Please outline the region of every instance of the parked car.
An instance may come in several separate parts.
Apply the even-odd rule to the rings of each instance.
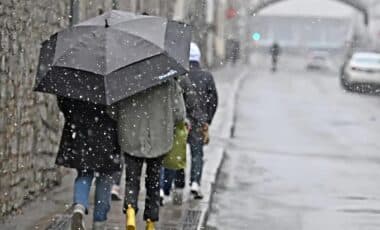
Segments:
[[[306,68],[309,69],[324,69],[329,67],[329,53],[326,51],[310,51],[307,58],[307,63]]]
[[[380,53],[374,52],[355,52],[349,60],[345,64],[342,68],[341,78],[343,85],[348,86],[355,84],[367,84],[380,85]]]

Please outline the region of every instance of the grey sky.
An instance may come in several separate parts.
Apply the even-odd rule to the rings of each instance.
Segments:
[[[332,0],[287,0],[289,1],[284,1],[273,5],[261,11],[259,15],[289,15],[310,16],[333,17],[348,17],[352,16],[356,11],[351,7],[342,3]]]

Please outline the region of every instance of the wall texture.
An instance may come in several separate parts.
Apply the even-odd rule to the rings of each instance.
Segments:
[[[0,211],[2,216],[18,210],[26,201],[31,199],[55,185],[59,185],[61,178],[61,172],[54,164],[56,154],[60,138],[63,121],[56,104],[56,100],[54,96],[33,92],[34,79],[38,62],[40,43],[54,33],[69,25],[70,0],[53,1],[49,0],[8,0],[0,2]],[[80,21],[98,14],[99,9],[108,10],[112,8],[112,0],[81,0],[79,12]]]
[[[60,130],[62,123],[54,97],[33,92],[32,90],[38,59],[40,42],[56,31],[68,25],[69,0],[52,1],[48,0],[9,0],[0,2],[0,204],[1,216],[16,210],[27,200],[32,198],[44,190],[60,182],[60,173],[54,165],[54,158],[60,135]]]

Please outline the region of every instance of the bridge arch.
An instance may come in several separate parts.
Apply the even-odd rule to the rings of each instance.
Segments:
[[[365,25],[368,25],[369,21],[369,10],[367,4],[365,3],[361,0],[334,0],[340,2],[341,2],[354,8],[363,14],[364,18],[364,21]],[[251,15],[253,15],[257,13],[263,9],[274,4],[283,1],[287,1],[285,0],[259,0],[255,5],[251,11]]]

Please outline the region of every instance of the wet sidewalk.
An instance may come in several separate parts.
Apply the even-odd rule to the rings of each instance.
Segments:
[[[192,200],[187,186],[184,193],[184,201],[182,206],[176,206],[169,203],[160,209],[160,221],[156,229],[174,230],[175,229],[204,229],[205,224],[208,212],[212,199],[213,188],[219,169],[224,157],[224,151],[226,143],[230,136],[233,125],[233,121],[235,106],[235,96],[241,79],[244,77],[246,68],[242,66],[224,67],[213,72],[218,90],[219,98],[219,104],[215,119],[211,127],[211,142],[205,149],[205,159],[204,172],[202,180],[202,191],[204,194],[204,200]],[[67,229],[70,225],[70,216],[69,208],[71,204],[72,196],[72,187],[75,174],[67,170],[67,175],[63,178],[63,182],[61,186],[49,192],[44,196],[24,207],[21,214],[7,219],[5,223],[1,223],[1,230],[48,229]],[[125,218],[121,211],[122,209],[122,201],[113,201],[112,206],[107,225],[107,229],[125,229]],[[142,211],[138,216],[138,229],[143,229],[145,225],[142,221]],[[141,186],[142,189],[140,199],[141,200],[140,209],[143,209],[143,204],[145,191],[143,190],[144,186]],[[87,217],[87,226],[91,228],[91,222],[92,212]],[[92,197],[90,201],[94,201]]]

